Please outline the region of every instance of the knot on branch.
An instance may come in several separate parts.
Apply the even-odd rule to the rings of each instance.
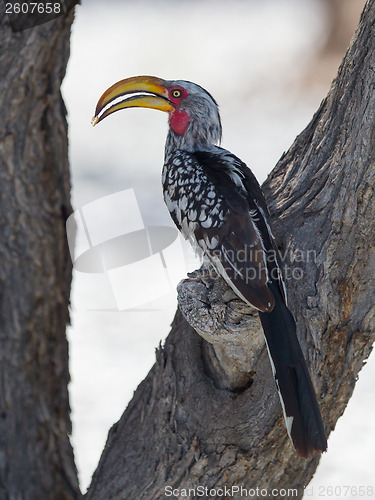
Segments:
[[[254,376],[258,359],[265,346],[261,324],[256,310],[239,299],[212,267],[204,267],[198,270],[188,274],[188,278],[180,282],[177,288],[179,308],[186,320],[194,329],[208,344],[204,344],[203,351],[209,373],[219,387],[236,390],[246,387],[250,384]]]

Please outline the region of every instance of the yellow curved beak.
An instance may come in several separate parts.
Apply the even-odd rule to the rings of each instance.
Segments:
[[[165,85],[166,81],[156,77],[148,76],[138,76],[122,80],[116,83],[106,90],[100,98],[96,106],[95,115],[92,120],[93,126],[109,115],[121,109],[136,107],[150,108],[172,113],[176,110],[168,99],[168,92]],[[114,101],[120,97],[139,93],[142,95],[132,95],[119,102],[109,105]]]

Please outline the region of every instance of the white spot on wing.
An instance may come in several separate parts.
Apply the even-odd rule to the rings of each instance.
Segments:
[[[204,228],[210,228],[212,225],[212,219],[209,217],[208,216],[206,220],[201,222],[201,226]]]
[[[188,216],[191,221],[195,221],[197,217],[197,211],[195,210],[191,210],[188,212]]]
[[[179,201],[179,207],[182,211],[186,210],[188,199],[186,196],[183,196]]]
[[[201,221],[201,222],[205,220],[206,220],[206,214],[205,210],[201,210],[201,213],[199,215],[199,221]]]
[[[218,245],[219,241],[219,238],[215,237],[212,237],[210,240],[206,234],[205,238],[205,241],[207,245],[208,249],[215,249]]]

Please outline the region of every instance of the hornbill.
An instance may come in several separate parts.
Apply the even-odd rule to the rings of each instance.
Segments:
[[[172,81],[150,76],[139,76],[121,80],[106,90],[99,99],[93,120],[94,125],[118,110],[135,107],[151,108],[167,112],[169,116],[169,130],[165,147],[165,159],[162,174],[164,200],[177,227],[201,255],[208,260],[240,299],[258,310],[274,377],[279,395],[288,433],[299,455],[306,458],[317,452],[326,450],[327,442],[319,408],[310,376],[296,333],[296,325],[292,314],[287,306],[285,289],[280,269],[280,257],[268,222],[268,210],[264,196],[254,174],[238,157],[217,145],[221,139],[222,129],[218,106],[213,97],[202,87],[189,81],[178,80]]]

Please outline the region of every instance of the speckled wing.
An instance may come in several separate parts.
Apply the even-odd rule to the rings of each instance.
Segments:
[[[163,176],[164,198],[175,222],[185,237],[209,259],[219,273],[239,297],[261,311],[271,311],[274,305],[274,298],[268,286],[269,272],[267,265],[267,250],[265,243],[269,245],[270,235],[263,239],[260,229],[267,232],[267,226],[265,220],[260,224],[263,218],[262,210],[249,201],[249,195],[243,183],[243,176],[234,163],[237,159],[224,150],[217,148],[218,154],[207,152],[191,153],[176,151],[168,158],[164,168]]]

